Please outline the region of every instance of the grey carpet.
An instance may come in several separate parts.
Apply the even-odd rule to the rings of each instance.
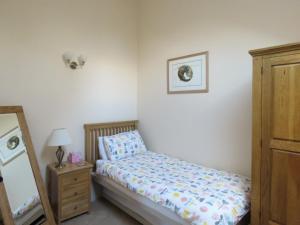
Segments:
[[[91,210],[92,211],[88,214],[84,214],[82,215],[66,221],[61,224],[66,225],[141,225],[141,224],[128,215],[118,208],[107,201],[103,199],[100,200],[95,201],[97,202],[92,203]]]

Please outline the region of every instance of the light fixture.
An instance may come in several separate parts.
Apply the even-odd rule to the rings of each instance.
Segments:
[[[71,144],[71,139],[67,130],[68,129],[62,128],[61,129],[57,129],[53,130],[53,131],[50,138],[48,142],[48,146],[51,146],[58,147],[56,154],[58,161],[56,168],[63,168],[64,166],[62,162],[63,160],[64,154],[64,150],[62,149],[62,145],[63,146]]]
[[[67,52],[63,54],[63,60],[66,66],[67,66],[74,70],[81,68],[85,65],[87,60],[85,56],[81,54],[82,55],[77,55],[71,52]]]

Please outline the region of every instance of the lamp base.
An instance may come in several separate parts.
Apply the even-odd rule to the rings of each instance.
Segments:
[[[59,146],[56,152],[56,154],[58,162],[56,166],[56,168],[59,168],[60,169],[64,167],[65,165],[62,163],[64,155],[64,151],[61,146]]]
[[[64,168],[66,165],[63,163],[59,164],[58,162],[55,167],[55,168],[60,169]]]

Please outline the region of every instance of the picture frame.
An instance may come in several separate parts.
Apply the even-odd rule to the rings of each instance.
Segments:
[[[198,93],[208,93],[209,89],[209,51],[198,53],[184,56],[170,59],[167,62],[167,90],[168,94],[175,94]]]
[[[13,159],[25,151],[25,146],[23,142],[23,138],[22,136],[21,129],[18,127],[16,127],[0,138],[0,162],[4,165],[8,163]]]

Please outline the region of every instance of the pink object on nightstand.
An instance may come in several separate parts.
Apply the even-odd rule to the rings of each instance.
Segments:
[[[72,152],[74,153],[69,153],[68,158],[68,162],[74,164],[81,163],[83,159],[82,158],[81,154],[80,153]]]

